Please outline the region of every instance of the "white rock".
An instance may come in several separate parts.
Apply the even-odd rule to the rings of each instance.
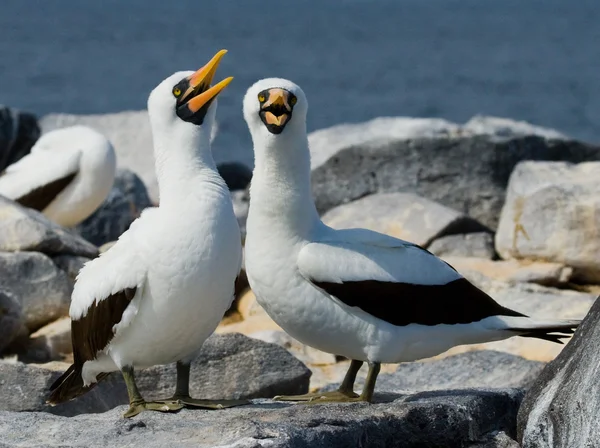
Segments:
[[[465,124],[463,129],[476,135],[490,135],[502,138],[507,138],[533,135],[549,139],[556,139],[565,140],[570,137],[556,130],[534,125],[524,121],[518,121],[506,118],[476,115]]]
[[[600,281],[600,162],[589,162],[578,164],[571,164],[563,162],[530,162],[523,162],[516,166],[509,180],[506,201],[503,207],[495,239],[496,249],[502,258],[534,259],[560,263],[574,268],[574,277],[584,281],[595,282]]]

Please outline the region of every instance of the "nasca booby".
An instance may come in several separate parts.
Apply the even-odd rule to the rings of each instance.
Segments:
[[[500,305],[443,261],[419,246],[393,237],[364,229],[334,230],[320,220],[312,197],[310,179],[310,157],[306,129],[308,102],[301,88],[288,80],[275,78],[258,81],[245,93],[243,112],[252,137],[255,156],[255,167],[250,190],[250,204],[245,245],[245,264],[249,283],[259,302],[274,321],[293,337],[307,345],[329,353],[345,356],[353,361],[338,391],[283,397],[279,400],[318,402],[339,401],[371,401],[381,364],[412,361],[437,355],[457,345],[496,341],[515,336],[532,337],[558,342],[572,334],[579,321],[556,320],[544,321],[534,319]],[[355,394],[353,387],[357,373],[364,362],[368,363],[369,370],[361,395]]]
[[[210,136],[217,106],[216,97],[233,78],[227,78],[211,87],[211,83],[219,62],[226,51],[222,50],[206,65],[198,71],[177,72],[160,83],[149,95],[148,108],[153,136],[160,201],[159,207],[146,209],[110,249],[84,266],[77,277],[70,308],[74,363],[51,387],[49,403],[56,404],[77,397],[90,389],[110,372],[121,370],[129,393],[130,406],[124,417],[132,417],[145,409],[164,411],[177,410],[186,405],[210,408],[216,408],[243,403],[239,401],[212,401],[189,398],[190,365],[206,339],[214,330],[232,302],[236,278],[240,270],[242,255],[240,233],[227,186],[218,173],[211,153]],[[138,391],[134,377],[134,369],[177,362],[177,381],[175,395],[169,399],[146,402]]]
[[[113,185],[116,167],[116,157],[113,147],[108,139],[98,131],[86,126],[79,125],[55,130],[44,134],[32,148],[30,153],[7,168],[0,176],[0,194],[19,203],[24,206],[41,212],[51,220],[65,227],[73,227],[88,217],[101,205],[108,195]]]

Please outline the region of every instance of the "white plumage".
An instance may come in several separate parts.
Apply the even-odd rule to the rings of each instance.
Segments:
[[[364,229],[335,230],[322,223],[315,208],[310,187],[310,159],[306,131],[307,102],[303,91],[292,82],[282,79],[265,79],[250,87],[244,99],[244,115],[249,127],[254,145],[255,161],[245,247],[245,264],[249,282],[259,302],[278,325],[295,338],[309,346],[355,360],[352,370],[363,362],[369,362],[374,371],[372,382],[373,387],[380,363],[396,363],[434,356],[456,345],[492,341],[519,335],[556,339],[572,332],[577,323],[573,321],[539,322],[502,307],[469,283],[448,264],[414,244]],[[371,399],[372,390],[357,398],[347,386],[355,381],[349,371],[345,390],[337,391],[348,399]],[[419,302],[424,300],[433,306],[423,308]],[[459,291],[464,291],[465,296],[455,296]],[[307,395],[294,398],[307,400]],[[445,296],[445,288],[453,293]]]
[[[133,369],[178,362],[177,390],[183,400],[191,398],[186,390],[189,377],[189,364],[197,355],[206,338],[213,332],[233,300],[234,284],[241,267],[242,254],[240,233],[227,186],[218,173],[211,154],[210,137],[216,109],[216,100],[211,100],[229,83],[228,79],[209,89],[210,81],[224,50],[199,72],[178,72],[166,79],[149,94],[148,107],[152,128],[161,206],[145,210],[142,214],[108,251],[86,264],[77,277],[70,309],[73,331],[75,378],[71,381],[67,373],[53,387],[52,402],[60,402],[78,395],[108,372],[122,370],[125,376],[131,369],[128,386],[134,387]],[[140,398],[130,390],[130,417],[140,411]],[[189,85],[192,99],[186,102],[185,85]],[[188,379],[180,377],[180,366],[187,369]]]
[[[52,131],[42,136],[36,143],[29,154],[8,167],[0,177],[0,194],[23,204],[39,210],[50,219],[61,225],[68,227],[75,226],[93,213],[105,200],[113,185],[116,167],[116,157],[112,145],[102,134],[91,128],[84,126],[75,126]]]

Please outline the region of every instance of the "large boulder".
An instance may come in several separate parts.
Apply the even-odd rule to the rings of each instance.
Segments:
[[[438,256],[449,256],[468,257],[492,260],[496,257],[494,245],[494,235],[488,232],[477,232],[473,233],[448,235],[437,238],[427,247],[430,252]]]
[[[0,105],[0,173],[8,166],[14,163],[29,153],[32,147],[38,139],[40,135],[40,129],[35,115],[4,106]]]
[[[496,228],[505,197],[506,188],[510,174],[518,162],[525,160],[551,160],[580,162],[600,159],[600,148],[574,141],[550,140],[540,137],[519,137],[504,139],[488,136],[431,138],[410,140],[384,136],[380,138],[361,142],[349,142],[343,146],[325,147],[313,143],[311,147],[312,165],[312,187],[318,211],[322,213],[338,205],[378,192],[412,192],[470,216],[492,229]]]
[[[0,289],[0,354],[8,347],[15,338],[24,333],[25,325],[25,321],[22,312],[22,308],[20,303],[13,295],[2,289]]]
[[[565,264],[574,268],[574,277],[589,282],[596,283],[600,282],[600,232],[598,228],[600,221],[600,162],[591,162],[574,165],[562,162],[521,162],[515,169],[510,177],[505,204],[503,208],[496,236],[496,249],[502,258],[520,258],[551,261]]]
[[[133,221],[138,218],[143,210],[152,205],[145,186],[139,177],[132,171],[125,169],[119,169],[115,177],[114,185],[106,199],[100,207],[89,217],[77,226],[76,230],[84,238],[97,246],[101,246],[106,243],[117,240],[120,235],[128,229]]]
[[[149,196],[153,203],[157,204],[159,199],[158,185],[155,170],[152,135],[147,110],[130,111],[108,114],[84,115],[60,114],[50,114],[41,118],[40,122],[43,132],[45,132],[78,124],[86,125],[96,129],[107,137],[113,144],[117,157],[118,167],[129,169],[139,176],[147,187]],[[217,130],[216,125],[213,134],[213,140]]]
[[[0,279],[2,279],[2,288],[20,302],[25,324],[30,331],[34,331],[44,325],[68,314],[70,303],[70,298],[73,286],[66,273],[59,269],[50,258],[40,252],[0,252]]]
[[[473,219],[457,211],[417,195],[409,193],[382,193],[368,196],[334,208],[325,213],[322,217],[324,223],[334,228],[365,228],[409,241],[426,247],[435,239],[447,235],[483,231],[485,227]]]
[[[191,366],[190,391],[193,397],[210,399],[229,398],[264,398],[282,394],[299,394],[308,391],[310,371],[298,360],[281,347],[237,334],[212,335],[203,346],[199,356]],[[69,416],[85,413],[104,412],[128,401],[126,387],[119,372],[114,373],[90,392],[77,399],[52,407],[45,403],[48,393],[48,388],[56,378],[66,370],[69,364],[56,362],[40,365],[30,365],[17,362],[0,362],[0,410],[21,411],[42,411]],[[136,380],[141,392],[147,399],[172,397],[176,382],[176,370],[174,364],[136,371]]]
[[[405,396],[376,397],[376,404],[357,403],[310,406],[268,401],[261,401],[251,405],[216,411],[208,411],[183,409],[178,413],[145,412],[131,420],[121,418],[127,407],[120,407],[108,412],[66,418],[39,412],[24,413],[0,412],[0,440],[7,446],[46,446],[49,442],[55,445],[96,447],[115,446],[142,446],[149,448],[170,446],[205,447],[257,448],[261,447],[288,448],[310,447],[314,448],[381,447],[509,447],[510,437],[514,437],[516,413],[523,394],[511,389],[487,390],[472,390],[427,392]]]
[[[72,255],[92,258],[98,255],[98,249],[92,244],[75,234],[50,221],[42,214],[34,210],[26,208],[7,198],[0,196],[0,251],[36,251],[51,255]]]
[[[598,348],[600,341],[600,300],[596,300],[594,305],[572,339],[558,357],[547,365],[538,378],[528,391],[518,415],[518,437],[524,448],[551,448],[596,447],[600,439],[600,387],[599,380],[600,352]]]

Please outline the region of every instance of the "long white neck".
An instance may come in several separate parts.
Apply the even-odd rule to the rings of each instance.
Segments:
[[[227,191],[226,184],[218,173],[210,148],[210,129],[206,130],[188,123],[181,122],[174,126],[167,129],[153,126],[154,149],[156,164],[156,171],[160,194],[160,205],[180,204],[187,202],[183,199],[198,197],[201,192],[204,196],[213,192],[220,194]]]
[[[321,222],[312,197],[310,177],[310,154],[308,148],[308,142],[305,129],[288,129],[295,132],[283,133],[277,136],[263,134],[253,135],[253,141],[255,148],[255,166],[250,191],[251,196],[248,220],[248,236],[255,229],[267,230],[272,227],[301,238],[308,238],[311,231]]]

